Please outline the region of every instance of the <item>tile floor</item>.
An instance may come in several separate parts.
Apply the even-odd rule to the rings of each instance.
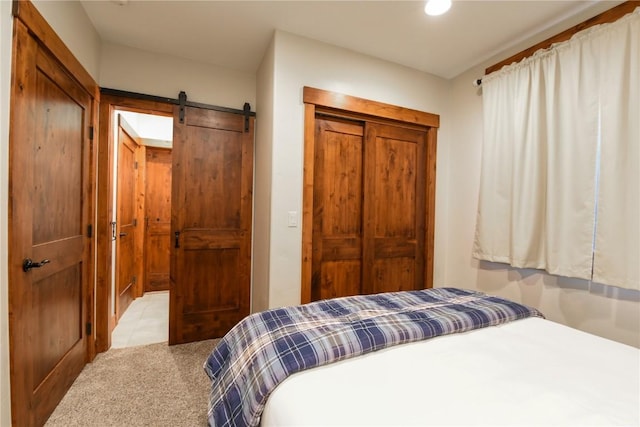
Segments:
[[[168,341],[169,315],[169,291],[164,292],[150,292],[146,293],[141,297],[134,300],[129,307],[121,317],[112,334],[112,348],[121,348],[137,346]]]

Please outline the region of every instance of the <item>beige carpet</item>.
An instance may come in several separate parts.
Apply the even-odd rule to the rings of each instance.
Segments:
[[[204,362],[217,340],[199,342],[169,347],[166,343],[120,349],[114,349],[98,355],[94,361],[86,366],[47,422],[47,426],[207,426],[207,408],[210,382],[203,369]]]

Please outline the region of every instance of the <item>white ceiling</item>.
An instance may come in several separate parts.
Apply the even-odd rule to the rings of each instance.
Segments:
[[[455,1],[450,11],[443,16],[431,17],[423,14],[424,1],[312,1],[308,0],[286,1],[161,1],[115,0],[111,1],[82,1],[84,8],[103,41],[124,45],[151,52],[175,56],[243,71],[255,72],[276,28],[282,30],[380,58],[449,79],[509,48],[577,14],[587,11],[593,16],[621,2],[566,1]]]

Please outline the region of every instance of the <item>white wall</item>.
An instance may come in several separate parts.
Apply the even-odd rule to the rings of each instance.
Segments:
[[[162,55],[105,42],[102,46],[99,86],[106,88],[115,89],[177,99],[180,91],[185,91],[189,101],[205,103],[229,108],[242,109],[245,102],[249,102],[255,112],[256,88],[255,74],[233,70],[171,56]]]
[[[9,97],[11,73],[11,53],[12,31],[11,2],[5,1],[0,1],[0,426],[7,426],[11,425],[10,400],[9,364],[8,311],[8,224],[8,213],[6,208],[8,204],[8,149]]]
[[[101,42],[100,38],[79,1],[61,1],[33,0],[32,2],[41,14],[90,75],[97,81],[99,74],[99,63]]]
[[[273,133],[274,99],[276,89],[274,83],[275,41],[272,39],[261,62],[257,75],[257,104],[256,133],[254,165],[255,169],[254,180],[253,244],[252,305],[252,312],[261,311],[269,308],[269,286],[271,225],[271,200],[272,194],[271,187],[272,179],[273,143],[274,137]]]
[[[300,303],[301,255],[301,227],[287,228],[287,211],[297,211],[299,221],[302,207],[304,128],[304,105],[302,101],[302,87],[308,86],[415,109],[441,115],[441,126],[438,136],[438,164],[436,206],[435,283],[442,283],[444,275],[445,248],[443,244],[446,230],[446,177],[445,168],[451,123],[448,119],[450,85],[446,80],[401,66],[284,32],[276,31],[275,38],[274,82],[272,156],[271,219],[271,237],[269,267],[269,306],[274,307]]]
[[[173,118],[171,117],[124,111],[117,112],[122,115],[126,121],[140,138],[143,140],[148,139],[153,140],[172,141],[173,137]]]

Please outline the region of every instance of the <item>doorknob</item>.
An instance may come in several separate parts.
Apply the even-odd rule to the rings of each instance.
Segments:
[[[123,232],[119,233],[120,238],[121,237],[124,237],[128,235],[126,234],[128,233]]]
[[[42,261],[38,262],[34,262],[29,258],[28,258],[23,261],[23,266],[22,264],[23,270],[24,272],[28,272],[30,269],[35,268],[39,268],[45,265],[46,264],[50,263],[50,259],[43,259]]]

